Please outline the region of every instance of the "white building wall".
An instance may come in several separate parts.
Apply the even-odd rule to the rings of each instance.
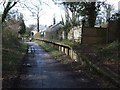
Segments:
[[[82,27],[80,26],[78,26],[73,28],[69,31],[68,36],[69,41],[70,40],[73,40],[77,42],[81,42]]]

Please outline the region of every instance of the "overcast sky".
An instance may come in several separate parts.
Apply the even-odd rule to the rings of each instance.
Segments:
[[[42,25],[46,25],[48,26],[53,24],[53,19],[54,15],[56,17],[56,21],[59,22],[61,20],[61,16],[63,16],[64,19],[64,11],[63,7],[58,7],[58,5],[55,5],[53,1],[52,3],[52,0],[41,0],[44,2],[41,6],[40,3],[38,1],[40,0],[19,0],[24,2],[23,3],[25,3],[28,7],[35,8],[34,4],[35,5],[39,6],[40,9],[43,9],[41,10],[39,16],[40,14],[40,24]],[[36,16],[35,14],[33,18],[31,11],[26,8],[22,8],[20,7],[23,6],[25,5],[21,4],[21,6],[20,5],[19,3],[12,9],[16,9],[16,7],[19,11],[19,12],[23,13],[25,22],[27,26],[31,24],[36,24],[37,20],[36,22]],[[109,2],[107,3],[113,4],[116,10],[118,10],[118,1],[120,1],[120,0],[106,0]],[[33,10],[31,10],[35,12],[37,11]],[[1,5],[0,8],[2,7]]]
[[[58,7],[58,5],[55,5],[53,1],[52,3],[52,0],[41,0],[45,2],[45,5],[43,2],[43,5],[39,5],[38,1],[37,3],[39,7],[40,6],[39,8],[43,10],[41,10],[39,15],[40,17],[40,24],[45,25],[47,25],[48,26],[53,24],[53,17],[57,18],[56,19],[56,22],[59,22],[61,19],[61,14],[64,18],[64,11],[62,7]],[[33,18],[31,11],[26,8],[22,9],[23,8],[18,8],[20,13],[21,11],[23,13],[26,24],[27,25],[32,24],[36,24],[37,23],[36,16],[35,14]],[[26,4],[28,2],[28,4],[27,5],[31,7],[32,7],[36,8],[34,6],[29,3],[29,0],[26,0]],[[36,6],[36,2],[34,2],[38,0],[32,0],[35,1],[31,3],[34,3]],[[15,8],[14,6],[13,10]],[[33,9],[32,11],[34,11]]]

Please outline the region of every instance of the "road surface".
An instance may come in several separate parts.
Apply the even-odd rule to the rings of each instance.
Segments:
[[[93,81],[92,83],[88,80],[82,79],[84,78],[79,78],[79,80],[74,77],[76,77],[74,73],[66,68],[65,69],[65,65],[59,64],[61,63],[56,60],[55,60],[42,48],[37,44],[33,42],[28,42],[29,48],[28,51],[27,57],[24,61],[22,65],[22,69],[20,73],[20,75],[15,84],[17,84],[13,87],[18,88],[81,88],[85,87],[88,88],[88,86],[91,87],[98,87],[97,84],[93,84]],[[29,51],[29,50],[33,50],[31,51]]]

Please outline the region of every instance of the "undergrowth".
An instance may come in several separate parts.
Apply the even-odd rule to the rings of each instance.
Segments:
[[[98,50],[98,52],[102,57],[110,59],[119,60],[120,56],[119,53],[120,55],[120,50],[119,52],[120,48],[120,43],[117,41],[115,41],[113,42]]]
[[[43,43],[44,42],[34,41],[37,43],[41,46],[47,51],[51,53],[53,57],[59,57],[62,53],[57,50],[58,49],[52,48],[47,44]]]
[[[2,86],[4,88],[10,88],[13,82],[12,79],[16,77],[17,75],[17,70],[19,66],[19,64],[23,58],[26,53],[27,44],[23,43],[20,43],[17,37],[13,34],[8,31],[9,32],[4,32],[3,30],[2,43],[2,79],[3,77]]]

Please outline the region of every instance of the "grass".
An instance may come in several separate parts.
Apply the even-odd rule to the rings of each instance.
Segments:
[[[17,77],[17,71],[20,63],[24,56],[26,52],[27,45],[22,43],[22,44],[19,45],[19,47],[15,47],[13,48],[11,44],[10,48],[2,48],[2,74],[3,82],[2,87],[4,88],[8,88],[12,86],[13,82],[12,80]]]
[[[35,42],[39,44],[41,46],[54,57],[58,57],[62,55],[62,53],[57,50],[58,49],[53,48],[47,44],[41,42],[36,40]]]
[[[14,75],[17,71],[17,66],[18,64],[24,56],[25,54],[27,45],[25,44],[21,44],[19,48],[15,48],[13,49],[14,48],[10,49],[12,48],[6,49],[4,48],[2,51],[2,65],[3,69],[2,67],[3,74],[7,72],[9,72],[8,77],[10,73],[11,74]]]
[[[98,52],[102,57],[110,59],[117,60],[119,61],[120,59],[119,55],[120,43],[117,41],[115,41],[113,42],[98,50]]]

